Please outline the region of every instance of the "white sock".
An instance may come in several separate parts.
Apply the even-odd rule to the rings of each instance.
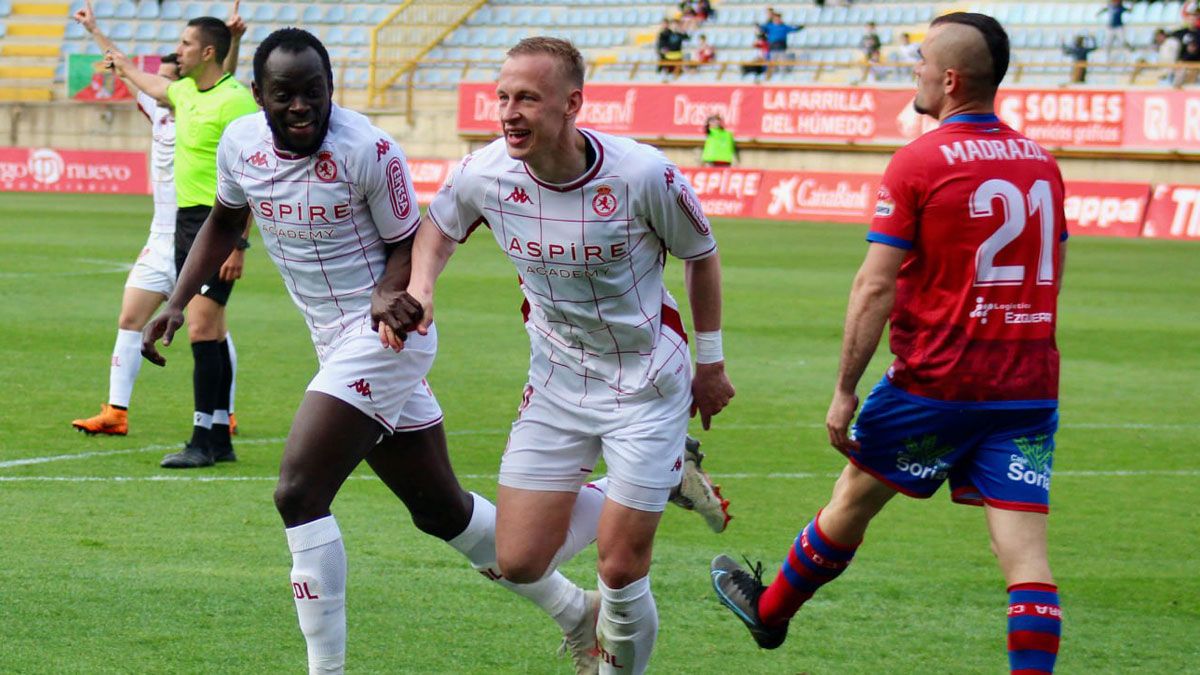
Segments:
[[[570,560],[581,551],[596,540],[599,520],[606,496],[608,484],[607,476],[585,485],[580,491],[573,508],[566,539],[552,560],[549,569],[556,569]]]
[[[479,495],[471,492],[474,502],[471,520],[465,530],[447,543],[465,556],[474,568],[490,580],[495,581],[509,590],[528,599],[544,611],[565,630],[578,624],[586,610],[584,591],[552,567],[542,579],[528,584],[515,584],[503,578],[496,564],[495,537],[495,505]]]
[[[229,411],[218,409],[213,411],[212,419],[212,423],[218,425],[224,425],[228,426],[230,421],[229,418]]]
[[[128,408],[134,384],[140,370],[142,361],[141,352],[141,332],[118,329],[112,355],[110,371],[110,388],[108,402],[112,405]]]
[[[346,633],[345,598],[347,571],[346,556],[338,525],[331,515],[302,525],[286,529],[288,544],[293,556],[291,579],[300,627],[306,641],[310,675],[344,672]]]
[[[598,585],[602,598],[597,633],[602,652],[600,670],[601,675],[639,675],[646,670],[652,653],[658,629],[658,617],[656,607],[650,588],[649,576],[644,577],[620,589],[611,589],[598,577]]]
[[[231,384],[230,388],[228,413],[232,415],[235,411],[234,401],[236,388],[237,362],[237,353],[232,338],[231,333],[227,332],[225,336],[229,351],[231,371]]]
[[[193,425],[207,429],[211,429],[213,422],[213,414],[203,413],[199,411],[194,411],[194,418]]]

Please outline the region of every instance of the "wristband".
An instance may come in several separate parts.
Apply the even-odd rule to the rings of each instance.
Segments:
[[[246,238],[241,238],[236,245],[236,250],[247,250],[250,246],[250,241]]]
[[[707,364],[720,362],[724,360],[722,345],[722,332],[719,330],[708,332],[698,332],[695,334],[696,342],[696,364]]]

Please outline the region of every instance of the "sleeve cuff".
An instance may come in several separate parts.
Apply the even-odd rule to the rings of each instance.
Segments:
[[[873,243],[879,243],[905,250],[911,250],[913,247],[913,242],[902,238],[871,231],[866,236],[867,241]]]

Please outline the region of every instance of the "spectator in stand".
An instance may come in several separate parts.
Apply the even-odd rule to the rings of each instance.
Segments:
[[[714,114],[707,118],[704,129],[704,133],[706,138],[702,153],[702,163],[707,167],[730,167],[738,157],[737,147],[732,133],[723,127],[723,120],[719,114]]]
[[[784,23],[781,14],[770,9],[771,15],[769,21],[759,27],[764,34],[768,44],[767,60],[776,61],[787,59],[788,37],[791,33],[803,30],[804,25],[790,25]]]
[[[698,39],[698,43],[695,51],[694,60],[699,64],[707,64],[711,63],[715,60],[716,54],[715,48],[707,41],[706,35],[701,34]]]
[[[882,46],[882,42],[876,28],[876,25],[872,20],[865,25],[865,32],[860,41],[860,45],[863,51],[864,58],[868,63],[873,60],[878,61],[878,57]]]
[[[681,32],[690,33],[696,30],[700,22],[698,15],[692,3],[688,0],[680,2],[676,18],[679,23]]]
[[[1086,80],[1087,64],[1090,54],[1097,49],[1096,41],[1090,36],[1081,34],[1076,36],[1072,45],[1064,44],[1062,48],[1064,54],[1070,57],[1073,61],[1071,79],[1071,83],[1084,83]]]
[[[1097,16],[1107,13],[1108,29],[1106,40],[1106,60],[1111,62],[1113,58],[1113,47],[1118,41],[1127,49],[1133,49],[1125,36],[1123,15],[1132,9],[1123,4],[1123,0],[1110,0],[1107,6],[1097,12]]]
[[[698,0],[695,4],[695,10],[698,17],[701,22],[705,22],[711,18],[715,17],[716,13],[709,0]]]
[[[1174,65],[1177,61],[1181,53],[1181,43],[1179,37],[1173,34],[1168,34],[1164,29],[1160,28],[1155,31],[1152,43],[1153,51],[1149,56],[1151,62],[1163,68],[1163,73],[1158,81],[1162,84],[1171,85],[1174,80]]]
[[[1178,64],[1189,66],[1179,68],[1174,79],[1175,86],[1191,85],[1197,83],[1200,65],[1200,39],[1193,38],[1185,42],[1178,58]]]
[[[766,73],[766,64],[769,48],[765,33],[760,29],[756,29],[755,39],[753,43],[753,47],[755,51],[755,59],[748,63],[743,64],[741,68],[743,76],[748,75],[753,75],[756,82]]]
[[[689,35],[679,30],[679,22],[672,20],[664,20],[657,41],[656,47],[659,58],[658,72],[669,75],[673,74],[677,76],[682,73],[682,65],[684,57],[683,50],[683,43],[690,39]]]

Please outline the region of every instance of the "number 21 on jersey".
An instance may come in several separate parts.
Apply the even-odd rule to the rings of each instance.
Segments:
[[[1040,285],[1054,284],[1054,253],[1055,211],[1050,183],[1045,180],[1036,180],[1026,195],[1012,182],[1001,179],[989,179],[981,184],[972,194],[969,206],[971,218],[994,217],[996,201],[1000,203],[1005,217],[999,228],[980,245],[976,252],[975,286],[1020,285],[1025,282],[1026,268],[1025,264],[999,265],[994,264],[996,256],[1019,237],[1025,229],[1028,217],[1038,217],[1040,224],[1040,243],[1035,282]]]

